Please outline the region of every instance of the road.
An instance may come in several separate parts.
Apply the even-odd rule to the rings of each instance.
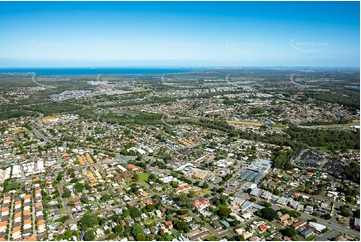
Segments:
[[[163,115],[161,119],[161,121],[164,125],[168,127],[173,128],[173,127],[164,121],[164,119],[165,115]]]
[[[58,184],[58,188],[60,196],[60,200],[62,201],[63,207],[67,214],[67,215],[69,218],[67,221],[68,224],[70,224],[77,220],[73,218],[71,213],[70,210],[67,205],[67,201],[63,198],[62,199],[63,190],[63,186],[60,181]]]
[[[14,202],[14,198],[13,198],[11,199],[11,203],[9,205],[9,212],[10,210],[9,217],[9,221],[8,226],[9,224],[8,231],[8,240],[10,240],[12,231],[12,227],[13,219],[12,219],[14,215],[13,216]],[[12,198],[13,196],[13,194],[12,196],[11,194]]]
[[[32,221],[33,235],[37,236],[35,235],[37,235],[36,227],[35,224],[36,226],[35,220],[36,222],[36,212],[34,208],[35,208],[35,203],[34,199],[31,199],[32,203],[32,208],[33,206],[32,213]],[[32,197],[34,197],[33,195],[32,193]]]
[[[315,217],[311,215],[301,212],[300,211],[301,215],[300,218],[303,219],[307,220],[311,220],[313,218],[317,219],[317,223],[321,224],[331,229],[354,236],[358,238],[360,238],[360,232],[346,227],[330,221],[328,221],[318,217]],[[285,208],[286,207],[275,205],[273,205],[272,208],[277,211],[278,210],[281,208]],[[287,207],[287,209],[291,209],[289,208]]]
[[[231,235],[231,231],[227,230],[222,232],[223,233],[218,233],[211,225],[205,222],[204,221],[204,226],[218,239],[220,239],[226,236],[230,236]],[[191,215],[197,222],[201,222],[203,221],[198,215],[194,213],[190,210],[189,211],[189,215]]]
[[[319,238],[317,241],[326,241],[330,239],[335,237],[340,232],[336,230],[332,230],[330,231]]]

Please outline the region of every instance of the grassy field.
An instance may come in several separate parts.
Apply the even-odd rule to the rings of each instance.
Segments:
[[[287,125],[279,124],[273,124],[272,127],[277,128],[281,128],[282,129],[287,128]]]
[[[277,99],[279,100],[276,100],[276,102],[283,103],[290,103],[290,101],[281,99]]]
[[[251,122],[235,121],[228,121],[229,124],[242,125],[246,125],[259,127],[265,125],[262,123]]]
[[[20,184],[16,182],[14,183],[10,183],[6,186],[5,190],[7,191],[14,190],[18,190],[19,188],[19,186]]]
[[[152,89],[139,88],[137,89],[132,90],[133,93],[137,93],[144,92],[152,91]]]
[[[147,173],[142,173],[138,174],[139,181],[141,181],[148,182],[149,176],[149,174]]]
[[[206,195],[206,194],[210,194],[211,192],[211,190],[207,189],[204,189],[194,192],[196,197],[200,197]]]

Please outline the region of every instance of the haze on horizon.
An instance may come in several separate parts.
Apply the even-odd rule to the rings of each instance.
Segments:
[[[0,67],[119,66],[269,66],[360,67],[360,2],[354,2],[0,2],[0,24],[3,33],[0,42]]]

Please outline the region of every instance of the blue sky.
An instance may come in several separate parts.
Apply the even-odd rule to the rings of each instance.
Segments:
[[[0,40],[0,67],[33,66],[128,66],[135,65],[214,66],[360,66],[360,2],[105,2],[0,2],[0,24],[2,33]]]

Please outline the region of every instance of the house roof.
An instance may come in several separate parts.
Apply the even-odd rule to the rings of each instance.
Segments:
[[[165,221],[165,225],[170,226],[172,225],[172,221],[170,219],[169,221]]]
[[[31,214],[30,210],[24,210],[24,215],[30,215]]]
[[[307,228],[300,232],[301,235],[305,237],[306,237],[314,232],[312,231],[314,230]]]
[[[316,230],[320,232],[324,230],[325,228],[326,230],[326,226],[323,225],[318,223],[313,222],[309,222],[310,226],[311,226],[316,229]]]
[[[5,212],[9,210],[9,208],[7,207],[3,207],[2,210],[2,212]]]
[[[35,236],[31,236],[33,237],[30,237],[24,241],[36,241],[37,239],[37,237]]]
[[[267,230],[267,226],[263,224],[262,223],[259,227],[262,231],[266,231]]]
[[[8,221],[3,221],[5,222],[0,222],[0,227],[3,227],[7,225],[8,223]]]
[[[307,223],[307,221],[303,219],[301,219],[291,225],[294,227],[295,228],[303,225]]]
[[[259,195],[260,191],[256,186],[250,193],[250,195],[257,196]]]
[[[12,232],[14,233],[20,231],[20,226],[15,226],[17,227],[13,227]]]
[[[24,220],[24,224],[30,224],[32,222],[31,219],[27,219],[29,220]]]

